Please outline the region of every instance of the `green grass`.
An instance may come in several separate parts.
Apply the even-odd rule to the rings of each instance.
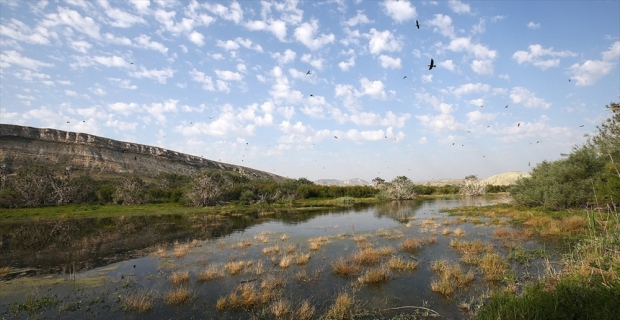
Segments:
[[[167,203],[136,205],[116,205],[112,204],[100,205],[66,205],[50,206],[30,208],[0,208],[0,222],[40,219],[75,218],[98,217],[106,217],[140,215],[183,214],[195,214],[193,213],[206,214],[210,213],[217,214],[222,214],[252,212],[259,210],[273,210],[277,209],[296,210],[301,210],[316,209],[343,206],[342,200],[336,199],[305,199],[303,200],[295,200],[292,207],[289,207],[284,204],[262,204],[254,205],[232,204],[204,207],[190,207],[175,203]],[[355,204],[368,204],[381,202],[376,198],[355,198]]]
[[[538,282],[525,288],[523,294],[519,296],[504,292],[493,295],[489,301],[477,312],[475,319],[481,320],[490,319],[537,319],[541,320],[548,319],[618,319],[620,312],[620,283],[610,286],[606,286],[600,281],[585,281],[581,279],[565,278],[556,284],[544,282]]]

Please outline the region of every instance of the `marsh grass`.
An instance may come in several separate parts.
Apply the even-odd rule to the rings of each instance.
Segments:
[[[329,243],[329,238],[327,237],[315,237],[317,238],[312,238],[308,240],[310,249],[314,251],[318,250],[323,246]]]
[[[198,274],[197,279],[200,281],[209,281],[215,279],[223,278],[225,275],[224,271],[220,269],[221,267],[213,265],[207,268]]]
[[[289,267],[292,262],[293,262],[295,257],[291,255],[285,255],[280,259],[279,266],[284,269]]]
[[[297,248],[297,246],[293,244],[291,245],[289,245],[284,248],[284,250],[287,254],[291,254],[295,252]]]
[[[358,282],[362,284],[386,282],[390,280],[392,276],[390,268],[387,264],[384,264],[379,266],[368,269],[358,278]]]
[[[276,293],[273,289],[260,288],[252,283],[245,283],[238,285],[227,297],[222,297],[217,301],[216,308],[221,311],[227,308],[238,309],[247,309],[259,306],[264,306],[275,297]]]
[[[10,267],[3,267],[1,268],[0,269],[0,276],[2,276],[7,275],[10,271]]]
[[[367,247],[365,248],[360,250],[353,255],[352,260],[357,263],[367,265],[375,264],[379,262],[382,258],[382,255],[380,251],[375,249],[372,247]]]
[[[183,272],[175,272],[171,275],[170,279],[173,284],[175,285],[179,285],[184,283],[188,283],[190,279],[188,270]]]
[[[274,246],[266,247],[262,249],[262,253],[266,255],[274,254],[278,254],[280,251],[280,247],[277,245]]]
[[[457,263],[450,264],[447,260],[436,260],[431,263],[431,268],[439,277],[439,279],[433,279],[431,283],[431,290],[442,294],[446,296],[452,295],[457,289],[462,288],[469,284],[473,280],[475,275],[471,270],[466,273],[464,273],[460,265]]]
[[[337,295],[334,303],[330,306],[325,315],[325,319],[353,319],[354,307],[355,301],[353,295],[345,292],[342,292]]]
[[[253,243],[249,240],[241,240],[243,241],[238,241],[238,242],[234,244],[233,248],[240,249],[244,249],[250,247],[252,244]]]
[[[498,281],[502,280],[509,270],[509,265],[505,258],[496,253],[486,253],[480,260],[479,265],[482,271],[485,280],[490,281]]]
[[[305,265],[309,262],[310,258],[311,257],[309,253],[304,253],[300,254],[296,254],[294,257],[295,263],[298,265]]]
[[[161,258],[165,258],[164,259],[169,257],[169,255],[166,248],[162,245],[160,245],[156,247],[152,254],[157,257]]]
[[[288,239],[290,237],[286,234],[283,234],[280,238],[281,241],[284,241]]]
[[[461,237],[465,235],[465,231],[459,227],[457,227],[453,232],[454,235],[458,237]]]
[[[164,302],[167,304],[182,304],[184,303],[190,298],[192,293],[190,289],[186,287],[179,287],[168,291],[164,296]]]
[[[252,266],[253,262],[252,260],[245,261],[239,260],[241,261],[233,261],[229,262],[224,265],[224,269],[231,275],[235,275],[239,273],[245,268],[251,266]]]
[[[347,277],[355,275],[360,272],[360,268],[359,264],[352,260],[341,257],[331,263],[332,269],[333,269],[333,273],[339,276]]]
[[[400,250],[405,252],[412,253],[423,246],[429,242],[425,239],[417,238],[407,238],[401,242],[399,246]]]
[[[314,306],[312,306],[308,300],[304,300],[295,311],[295,319],[300,320],[309,320],[314,318],[316,311]]]
[[[272,315],[277,319],[283,319],[288,315],[291,313],[291,306],[288,300],[281,298],[278,299],[274,301],[273,301],[269,307],[269,310]]]
[[[127,310],[136,311],[141,313],[151,310],[154,304],[155,299],[152,294],[149,294],[145,292],[139,292],[123,296],[122,309]]]
[[[413,270],[417,268],[418,267],[418,263],[414,261],[406,261],[401,258],[397,256],[393,256],[387,262],[390,269],[402,271],[403,270]]]
[[[186,243],[180,243],[177,241],[175,241],[173,251],[173,253],[176,258],[180,258],[185,256],[190,250],[190,244]]]

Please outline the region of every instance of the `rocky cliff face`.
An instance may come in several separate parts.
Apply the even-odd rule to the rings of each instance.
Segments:
[[[37,163],[63,169],[68,167],[75,170],[96,175],[136,174],[144,176],[153,176],[161,172],[183,174],[187,175],[196,173],[208,168],[234,171],[253,178],[267,178],[279,181],[285,178],[270,173],[249,168],[214,161],[166,149],[156,147],[110,139],[83,133],[69,132],[55,129],[37,128],[14,125],[0,124],[0,164],[4,165],[10,170],[32,163]]]

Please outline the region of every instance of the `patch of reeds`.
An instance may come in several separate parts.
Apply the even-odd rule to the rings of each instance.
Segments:
[[[291,254],[295,252],[297,248],[297,246],[293,244],[291,245],[289,245],[284,248],[284,252],[288,254]]]
[[[267,247],[266,247],[262,249],[262,253],[267,255],[274,254],[278,254],[280,251],[280,249],[278,245],[273,246]]]
[[[431,290],[442,294],[448,296],[452,295],[458,288],[464,287],[474,279],[474,274],[471,270],[466,273],[465,274],[458,263],[451,264],[446,260],[436,260],[431,263],[431,268],[439,277],[439,279],[434,279],[431,283]]]
[[[291,308],[290,304],[287,299],[280,298],[274,301],[273,301],[269,307],[269,310],[272,315],[277,319],[283,319],[288,315],[291,313]]]
[[[441,233],[446,236],[450,235],[452,231],[451,232],[450,228],[444,228]]]
[[[310,254],[308,253],[304,253],[302,254],[296,254],[294,257],[295,263],[298,265],[306,265],[310,259]]]
[[[232,247],[239,249],[243,249],[251,246],[252,244],[253,243],[249,240],[241,240],[243,241],[239,241]]]
[[[387,263],[390,269],[397,270],[413,270],[417,268],[418,264],[417,262],[413,261],[406,261],[401,258],[397,256],[394,256],[389,259]]]
[[[352,319],[353,317],[354,305],[355,301],[353,296],[351,294],[344,292],[338,294],[333,304],[330,306],[325,315],[325,319]]]
[[[219,298],[216,305],[216,308],[221,311],[227,308],[238,309],[248,309],[254,307],[265,305],[275,297],[275,291],[268,289],[259,288],[253,283],[244,283],[237,286],[234,291],[227,296]]]
[[[497,253],[486,253],[480,260],[479,265],[482,271],[484,278],[488,281],[498,281],[502,280],[509,270],[509,266],[508,262]]]
[[[305,300],[299,305],[299,306],[294,313],[295,313],[295,317],[294,318],[298,320],[308,320],[313,319],[316,312],[315,307],[311,305],[309,301]]]
[[[3,267],[1,268],[0,269],[0,276],[3,276],[9,273],[10,271],[10,267]]]
[[[178,287],[167,292],[164,296],[164,302],[168,304],[182,304],[186,302],[191,296],[191,294],[192,294],[190,289],[185,287]]]
[[[164,259],[169,257],[168,253],[166,249],[163,245],[160,245],[156,247],[157,248],[153,251],[153,255],[160,258],[164,258]]]
[[[222,267],[214,265],[213,265],[206,268],[206,269],[199,273],[197,277],[199,281],[209,281],[214,279],[223,278],[225,275],[224,271],[220,269]]]
[[[183,272],[175,272],[170,276],[170,280],[171,280],[173,284],[178,285],[185,283],[188,283],[190,279],[188,270]]]
[[[280,259],[279,266],[282,268],[288,268],[293,261],[294,260],[294,256],[290,255],[285,255]]]
[[[365,248],[360,250],[353,255],[353,261],[360,264],[364,264],[368,265],[377,263],[381,260],[382,256],[381,252],[377,250],[372,247],[367,247]]]
[[[391,274],[390,267],[386,264],[384,264],[379,266],[368,269],[358,278],[358,282],[362,284],[371,283],[375,283],[386,282],[390,280],[392,276]]]
[[[284,241],[288,239],[290,237],[286,234],[283,234],[280,238],[281,241]]]
[[[325,237],[318,237],[316,238],[312,238],[308,240],[310,249],[315,251],[318,250],[324,245],[328,243],[329,243],[329,238]]]
[[[407,238],[401,242],[399,246],[399,250],[406,252],[411,253],[420,248],[426,244],[426,240],[419,238]]]
[[[138,292],[136,293],[123,296],[123,301],[122,306],[124,310],[128,310],[140,312],[146,312],[152,309],[154,302],[154,296],[145,292]]]
[[[333,269],[333,273],[339,276],[347,277],[355,275],[360,272],[360,265],[352,260],[341,257],[335,261],[331,263],[332,269]]]
[[[190,249],[190,245],[188,243],[184,243],[182,244],[177,241],[175,241],[173,251],[173,253],[176,258],[180,258],[184,256],[188,253]]]
[[[224,269],[231,275],[235,275],[241,272],[245,267],[249,267],[253,264],[252,260],[245,261],[239,260],[241,261],[233,261],[229,262],[224,265]]]
[[[454,235],[458,237],[461,237],[465,235],[465,231],[459,227],[457,227],[453,232]]]

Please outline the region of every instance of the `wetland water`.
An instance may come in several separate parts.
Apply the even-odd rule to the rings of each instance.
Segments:
[[[459,304],[469,302],[492,289],[505,287],[510,283],[513,290],[519,290],[523,283],[542,275],[544,270],[540,252],[545,250],[547,255],[557,254],[557,245],[529,237],[502,221],[450,216],[439,210],[460,206],[480,206],[494,203],[490,198],[448,197],[359,207],[288,212],[257,212],[222,216],[193,214],[47,221],[16,223],[1,226],[1,267],[4,271],[0,285],[0,318],[153,318],[197,318],[204,319],[275,318],[277,301],[283,301],[285,318],[293,318],[304,302],[315,309],[314,318],[324,316],[339,294],[348,293],[355,299],[355,313],[387,318],[424,309],[390,309],[405,306],[428,307],[446,318],[468,318],[468,312],[459,309]],[[496,281],[486,281],[489,275],[457,249],[459,243],[472,243],[477,240],[487,248],[476,253],[498,253],[509,266],[508,272]],[[463,273],[470,271],[475,276],[446,296],[430,289],[440,280],[440,272],[431,268],[434,261],[444,259],[462,268]],[[386,278],[376,283],[361,283],[360,279],[369,270],[382,269],[389,270]],[[358,268],[349,275],[336,275],[333,267],[339,258]],[[141,299],[152,303],[149,311],[139,312],[132,302]],[[180,288],[190,295],[187,299],[171,294]],[[399,269],[394,262],[409,263],[410,269]],[[412,239],[413,247],[405,248],[406,239]]]

